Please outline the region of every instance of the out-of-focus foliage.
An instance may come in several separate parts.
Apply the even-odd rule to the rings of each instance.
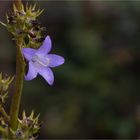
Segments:
[[[51,36],[53,43],[53,52],[64,56],[66,61],[63,66],[54,69],[55,73],[55,81],[54,86],[51,87],[47,85],[41,77],[29,82],[25,82],[24,87],[24,92],[22,100],[22,108],[31,111],[33,107],[36,112],[41,113],[41,117],[43,122],[40,138],[140,138],[140,64],[140,58],[139,54],[140,48],[140,42],[139,38],[140,34],[140,2],[128,1],[121,2],[107,1],[57,1],[42,1],[37,3],[37,6],[45,9],[40,20],[47,29],[47,33]],[[15,49],[11,40],[6,31],[0,28],[0,48],[0,70],[9,73],[15,72]],[[4,14],[10,6],[11,2],[0,1],[1,9],[0,21],[4,19]]]

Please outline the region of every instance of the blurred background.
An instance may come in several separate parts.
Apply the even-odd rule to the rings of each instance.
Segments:
[[[65,58],[65,64],[60,67],[53,69],[55,76],[55,82],[53,86],[49,86],[41,76],[39,76],[32,81],[25,81],[22,99],[21,112],[25,109],[28,115],[33,109],[36,113],[40,113],[40,121],[43,122],[39,138],[127,138],[140,138],[140,51],[140,1],[91,1],[87,0],[83,1],[53,1],[31,1],[30,3],[37,2],[37,7],[45,9],[39,20],[47,29],[47,34],[50,35],[53,42],[53,48],[52,52],[61,55]],[[1,72],[13,75],[15,74],[15,50],[14,41],[11,40],[12,37],[4,27],[0,26],[0,70]],[[12,1],[0,1],[0,20],[5,22],[5,14],[12,6]],[[10,98],[6,109],[9,110]],[[13,87],[12,86],[10,96],[12,96]]]

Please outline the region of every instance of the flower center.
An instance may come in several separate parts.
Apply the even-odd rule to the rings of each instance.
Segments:
[[[48,65],[50,61],[50,59],[46,57],[42,56],[34,55],[32,58],[32,62],[35,63],[37,63],[43,66],[48,66]]]

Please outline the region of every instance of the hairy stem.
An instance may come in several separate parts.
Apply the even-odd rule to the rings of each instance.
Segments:
[[[23,42],[22,38],[19,37],[17,40],[16,45],[17,52],[16,53],[16,69],[15,84],[15,88],[14,93],[12,98],[12,102],[10,112],[10,127],[14,130],[16,129],[17,125],[17,121],[19,110],[21,98],[22,91],[23,85],[24,72],[25,68],[24,58],[23,58],[21,50],[22,46],[22,40]]]

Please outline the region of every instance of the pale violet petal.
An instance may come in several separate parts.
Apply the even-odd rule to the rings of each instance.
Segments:
[[[49,63],[48,66],[51,67],[55,67],[63,64],[65,60],[64,59],[64,58],[58,55],[52,54],[48,54],[47,57],[49,59]]]
[[[52,85],[54,81],[54,77],[53,73],[51,69],[46,67],[42,67],[40,68],[38,73],[47,81],[49,85]]]
[[[43,55],[44,53],[44,55],[49,53],[51,49],[51,44],[52,46],[51,40],[49,36],[47,36],[44,41],[41,47],[37,50],[36,54],[41,55]]]
[[[28,72],[26,76],[25,75],[25,80],[30,80],[34,79],[37,75],[36,67],[34,66],[33,62],[30,61],[29,64]]]
[[[34,54],[35,54],[37,50],[30,48],[24,48],[23,47],[22,52],[25,58],[29,61],[31,60]]]

